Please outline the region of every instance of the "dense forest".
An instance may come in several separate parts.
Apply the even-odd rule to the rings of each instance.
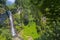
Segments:
[[[17,34],[21,39],[22,37],[22,40],[60,40],[60,0],[15,0],[15,3],[11,5],[7,4],[6,3],[7,0],[0,0],[0,40],[13,40],[14,37],[12,36],[11,32],[11,28],[10,24],[9,15],[7,12],[9,10],[12,12],[13,22],[15,30]]]

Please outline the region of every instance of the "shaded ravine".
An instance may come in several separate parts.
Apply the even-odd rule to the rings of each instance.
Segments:
[[[5,12],[4,14],[0,14],[0,25],[4,25],[5,23],[4,22],[7,18],[7,16]]]

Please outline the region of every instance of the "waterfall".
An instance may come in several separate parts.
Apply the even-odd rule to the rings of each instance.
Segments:
[[[16,32],[14,28],[13,22],[12,13],[11,11],[7,11],[7,12],[9,16],[10,21],[11,31],[13,38],[13,40],[22,40],[18,35],[17,33],[16,35]],[[13,6],[13,5],[15,2],[15,0],[7,0],[6,3],[7,8],[8,7]]]
[[[13,20],[11,11],[8,11],[10,22],[11,28],[12,36],[16,36],[15,29],[14,30]]]
[[[9,15],[10,22],[11,28],[12,36],[16,36],[15,29],[14,30],[13,20],[11,11],[7,11]],[[6,6],[12,6],[15,2],[15,0],[6,0]]]

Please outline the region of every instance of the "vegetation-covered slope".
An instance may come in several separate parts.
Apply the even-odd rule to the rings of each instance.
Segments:
[[[8,9],[8,7],[6,7],[5,2],[4,0],[0,0],[0,8],[5,8],[3,9],[6,11],[4,11],[1,9],[0,11],[4,12],[3,13],[8,10],[11,10],[12,14],[13,14],[14,26],[16,30],[19,35],[20,36],[25,40],[60,40],[60,31],[59,33],[60,29],[60,0],[16,0],[15,5],[14,3],[14,7],[13,5],[11,9],[11,5]],[[5,22],[1,22],[4,24],[0,25],[0,39],[3,40],[13,40],[11,39],[12,37],[10,31],[9,19],[7,16],[6,20],[3,21]],[[2,13],[0,12],[0,16]]]

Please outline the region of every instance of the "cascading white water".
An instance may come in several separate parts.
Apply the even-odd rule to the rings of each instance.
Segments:
[[[17,33],[16,35],[16,32],[14,28],[13,22],[12,13],[11,11],[7,11],[9,16],[11,28],[12,36],[14,37],[13,40],[22,40],[18,35]],[[13,5],[15,2],[15,0],[7,0],[6,3],[7,8],[8,7],[13,6]]]
[[[16,35],[13,23],[13,20],[11,11],[8,11],[10,22],[11,28],[12,36],[15,36]],[[6,6],[12,6],[15,2],[15,0],[7,0],[6,2]]]
[[[8,11],[10,22],[11,28],[12,36],[16,36],[15,29],[14,30],[13,20],[11,11]]]

